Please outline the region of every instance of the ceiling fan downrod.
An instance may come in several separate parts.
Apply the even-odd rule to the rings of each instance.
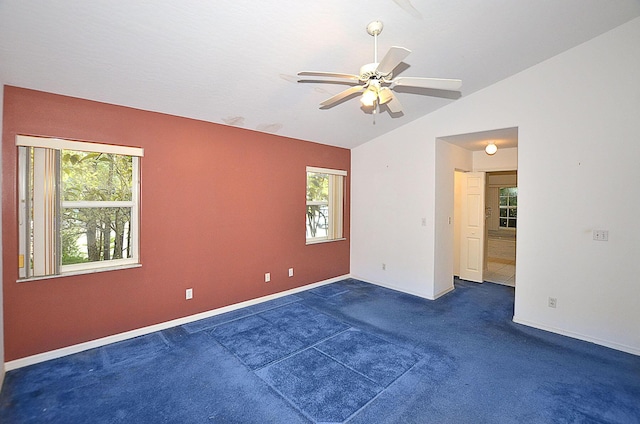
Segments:
[[[377,37],[382,31],[383,27],[383,23],[380,21],[373,21],[367,25],[367,33],[373,36],[374,38],[374,63],[378,63],[377,48]]]

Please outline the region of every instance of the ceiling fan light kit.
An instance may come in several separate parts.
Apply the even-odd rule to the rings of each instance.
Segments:
[[[362,95],[361,98],[361,102],[363,106],[370,107],[374,106],[378,97],[378,95],[374,88],[372,90],[370,86]]]
[[[319,77],[331,79],[319,81],[325,83],[345,83],[355,85],[343,91],[320,103],[321,108],[330,108],[347,98],[357,93],[362,93],[361,104],[366,108],[373,108],[374,112],[381,105],[386,105],[390,113],[402,113],[402,106],[392,91],[396,86],[434,89],[439,90],[458,91],[463,81],[456,79],[425,78],[419,77],[401,77],[393,78],[393,71],[412,51],[403,47],[392,46],[385,55],[378,63],[377,50],[377,37],[382,31],[384,24],[380,21],[373,21],[367,25],[367,33],[374,37],[374,62],[364,65],[360,68],[359,75],[340,73],[313,71],[303,71],[298,73],[298,77]]]

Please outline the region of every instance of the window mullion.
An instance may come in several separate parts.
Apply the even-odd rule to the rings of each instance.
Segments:
[[[72,209],[89,208],[105,208],[128,207],[134,207],[134,201],[62,201],[62,208]]]

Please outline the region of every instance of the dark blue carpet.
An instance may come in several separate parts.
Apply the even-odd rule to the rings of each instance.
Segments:
[[[434,302],[350,279],[119,343],[8,372],[0,398],[0,423],[308,423],[312,422],[399,423],[640,423],[640,357],[512,323],[513,288],[456,281],[456,290]]]
[[[305,343],[297,339],[285,330],[280,329],[259,316],[254,315],[222,325],[216,328],[212,334],[215,339],[241,360],[245,364],[252,369],[259,368],[273,361],[287,356],[305,347]]]
[[[258,372],[261,377],[313,421],[318,422],[342,422],[361,408],[384,388],[362,375],[314,349],[308,349],[281,362],[277,363]]]
[[[361,331],[355,330],[350,330],[317,345],[315,348],[384,387],[390,384],[403,374],[419,360],[420,356],[408,350]]]
[[[247,307],[227,313],[196,321],[186,324],[182,326],[187,332],[192,333],[212,328],[220,324],[240,318],[247,317],[254,314],[262,312],[301,300],[302,299],[294,295],[290,295]]]

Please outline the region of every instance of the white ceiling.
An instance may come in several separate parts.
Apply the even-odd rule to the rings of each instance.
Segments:
[[[348,148],[355,147],[446,105],[456,99],[397,91],[405,113],[395,118],[384,112],[375,117],[363,111],[355,98],[322,111],[318,104],[347,87],[339,84],[297,83],[296,73],[303,70],[357,73],[361,65],[373,61],[373,38],[364,30],[369,22],[381,19],[385,27],[378,40],[380,57],[393,45],[413,50],[400,67],[400,76],[455,78],[463,79],[462,98],[590,39],[640,15],[640,0],[378,0],[309,2],[288,0],[270,1],[226,0],[175,1],[51,0],[0,0],[0,79],[2,83],[219,123]]]
[[[518,143],[518,128],[505,128],[479,132],[441,137],[442,140],[447,142],[464,148],[473,151],[479,151],[484,150],[487,145],[491,142],[496,145],[499,149],[512,148],[517,147]]]

